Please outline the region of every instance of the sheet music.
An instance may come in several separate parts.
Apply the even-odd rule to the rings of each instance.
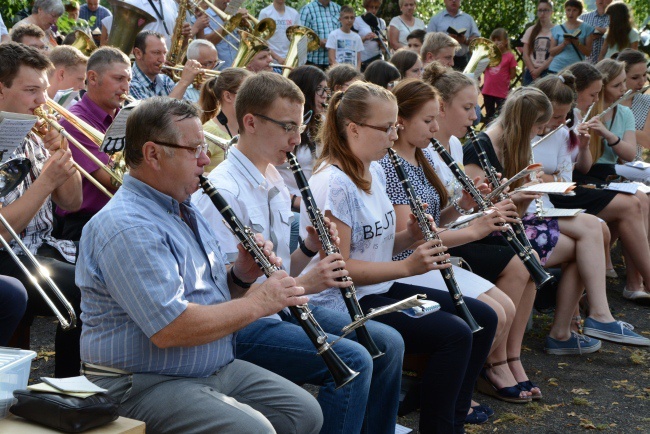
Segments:
[[[75,91],[71,88],[69,89],[57,91],[53,99],[57,103],[65,108],[70,108],[76,102],[79,95],[79,91]]]
[[[100,147],[100,150],[108,154],[112,154],[123,150],[125,145],[126,123],[131,110],[139,105],[140,101],[136,100],[122,109],[115,118],[113,122],[106,132],[102,143]]]
[[[241,8],[243,3],[244,3],[244,0],[231,0],[228,4],[224,12],[228,15],[232,16],[236,14],[239,8]]]
[[[584,209],[573,209],[551,208],[545,208],[542,213],[538,214],[538,217],[551,217],[555,218],[566,217],[572,217],[584,212]]]
[[[650,168],[650,163],[648,163],[641,161],[635,161],[633,162],[629,162],[625,163],[626,166],[641,170],[643,170],[647,168]]]
[[[0,157],[4,156],[8,157],[17,149],[34,126],[38,118],[33,115],[18,114],[5,112],[0,112]]]
[[[309,39],[308,37],[302,37],[298,42],[297,47],[297,51],[298,65],[296,66],[302,66],[306,64],[307,60],[308,47]]]
[[[638,184],[631,182],[613,182],[604,187],[607,190],[615,191],[629,194],[635,194],[639,188]]]
[[[522,191],[536,193],[556,194],[565,195],[571,195],[572,191],[575,187],[575,182],[550,182],[546,183],[542,183],[516,189],[516,191]]]

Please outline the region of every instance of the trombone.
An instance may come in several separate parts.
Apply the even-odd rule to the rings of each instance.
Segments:
[[[73,114],[64,107],[60,105],[48,97],[46,104],[49,108],[55,111],[70,123],[90,140],[100,149],[105,135],[81,119]],[[85,147],[81,145],[73,137],[73,143],[84,155],[90,159],[110,176],[112,185],[118,188],[122,183],[122,176],[103,163]],[[119,162],[115,166],[120,167]]]
[[[49,118],[48,115],[42,107],[38,107],[34,110],[34,114],[46,122],[50,126],[53,128],[74,145],[88,156],[92,154],[72,136],[57,122]],[[102,184],[77,163],[73,161],[74,166],[81,174],[83,176],[102,192],[110,198],[114,195],[106,189]],[[91,159],[93,158],[98,161],[102,165],[99,167],[106,167],[93,155]]]
[[[60,290],[49,276],[47,269],[40,265],[34,256],[25,245],[1,213],[0,214],[0,221],[12,238],[21,249],[40,275],[63,305],[69,314],[70,320],[63,316],[59,310],[44,290],[39,284],[35,276],[31,274],[27,268],[12,249],[9,243],[4,237],[0,236],[0,242],[5,249],[20,268],[27,275],[34,286],[58,319],[63,329],[67,330],[75,328],[77,318],[72,306],[65,298]],[[22,158],[17,158],[8,161],[0,166],[0,198],[5,196],[14,189],[22,182],[29,172],[31,168],[31,163],[28,159]]]
[[[198,73],[194,79],[193,83],[196,88],[200,88],[204,81],[206,81],[206,77],[208,79],[219,76],[221,72],[216,70],[206,69],[200,68]],[[179,81],[183,70],[183,65],[181,64],[176,65],[177,66],[162,65],[162,68],[167,70],[172,71],[173,78],[175,81]]]

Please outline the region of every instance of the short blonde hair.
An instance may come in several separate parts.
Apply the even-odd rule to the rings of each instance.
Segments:
[[[433,32],[427,34],[425,38],[422,46],[420,52],[421,58],[425,59],[427,53],[432,53],[433,56],[437,56],[440,50],[448,47],[452,48],[456,51],[460,48],[460,44],[456,40],[452,38],[444,32]]]
[[[406,0],[398,0],[398,5],[400,9],[403,5],[405,1]],[[417,0],[414,0],[414,3],[417,4]]]
[[[48,55],[55,68],[64,68],[75,67],[81,65],[86,65],[88,62],[88,57],[83,54],[78,48],[67,45],[63,45],[52,48]]]

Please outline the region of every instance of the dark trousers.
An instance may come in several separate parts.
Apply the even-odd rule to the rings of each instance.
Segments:
[[[61,218],[62,222],[62,230],[59,239],[70,240],[75,241],[79,241],[82,233],[83,228],[88,221],[92,218],[94,214],[77,213],[73,214],[69,214]]]
[[[457,71],[463,71],[467,65],[469,61],[469,52],[468,54],[459,56],[454,56],[454,64],[453,69]]]
[[[485,109],[486,111],[485,124],[487,124],[493,120],[497,116],[500,111],[502,106],[505,101],[505,98],[501,98],[489,95],[483,95]]]
[[[48,245],[43,245],[38,251],[36,257],[41,266],[46,267],[52,279],[73,307],[77,317],[77,327],[71,330],[64,331],[60,325],[57,328],[55,339],[55,377],[63,377],[78,376],[80,367],[80,345],[81,323],[79,319],[80,311],[80,290],[75,284],[75,266],[65,261],[56,249]],[[25,314],[30,321],[37,315],[42,316],[53,316],[52,311],[36,288],[32,285],[30,280],[23,272],[6,251],[1,251],[0,256],[0,274],[10,276],[20,280],[27,290],[28,296],[28,302]],[[54,302],[65,317],[67,312],[50,289],[42,280],[31,263],[24,255],[20,255],[20,259],[33,275],[37,277],[40,285]]]
[[[359,301],[365,313],[370,309],[390,304],[416,294],[426,294],[428,299],[438,302],[441,306],[441,310],[418,319],[397,312],[379,316],[376,320],[392,326],[402,335],[405,345],[405,354],[430,355],[422,380],[421,408],[419,428],[421,433],[462,433],[465,418],[470,406],[473,388],[489,352],[497,328],[497,316],[491,308],[478,300],[465,298],[466,303],[473,316],[484,329],[474,334],[464,321],[455,314],[455,308],[448,292],[424,287],[395,283],[387,293],[365,296]]]
[[[21,282],[14,278],[5,276],[0,276],[0,346],[6,346],[16,327],[22,318],[26,308],[27,302],[27,293],[25,288]]]

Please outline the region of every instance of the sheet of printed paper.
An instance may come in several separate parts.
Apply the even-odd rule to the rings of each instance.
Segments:
[[[20,146],[27,135],[35,125],[38,118],[33,115],[27,115],[4,112],[0,112],[0,156],[6,159]]]

